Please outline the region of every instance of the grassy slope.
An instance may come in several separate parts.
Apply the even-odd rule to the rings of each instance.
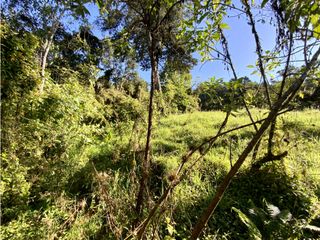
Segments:
[[[248,207],[248,200],[252,199],[257,206],[261,206],[263,198],[283,209],[289,209],[297,219],[305,214],[301,209],[304,205],[309,215],[316,214],[315,208],[319,208],[320,188],[320,112],[315,110],[308,110],[301,112],[292,112],[279,117],[278,126],[275,137],[274,153],[279,154],[286,150],[290,153],[283,161],[265,166],[260,173],[250,173],[246,171],[252,162],[250,155],[241,172],[233,182],[225,198],[217,212],[218,219],[214,218],[211,223],[213,229],[221,228],[221,232],[230,231],[234,228],[239,228],[239,222],[235,223],[235,218],[230,209],[233,205],[243,209]],[[177,223],[177,229],[183,232],[188,231],[196,218],[201,212],[213,195],[217,185],[230,166],[230,145],[232,152],[232,161],[235,161],[254,132],[254,128],[250,127],[232,133],[225,137],[220,138],[216,143],[213,148],[192,172],[191,177],[178,186],[173,200],[175,208],[173,220]],[[207,137],[214,135],[226,115],[222,112],[197,112],[181,115],[172,115],[161,120],[156,126],[153,144],[153,154],[155,162],[162,167],[162,176],[170,175],[180,161],[181,157],[189,147],[201,142]],[[226,130],[250,122],[244,111],[240,111],[230,118]],[[255,120],[265,117],[266,111],[254,109],[252,110]],[[266,150],[266,137],[265,137],[258,157],[262,157]],[[228,217],[218,215],[227,212],[232,216]],[[240,238],[241,237],[232,235],[232,237]]]
[[[319,152],[320,144],[320,112],[316,110],[308,110],[301,112],[291,112],[279,117],[276,135],[275,149],[276,153],[288,150],[290,154],[285,158],[286,165],[290,170],[291,173],[302,173],[310,177],[315,180],[320,180],[320,173],[316,173],[320,166],[320,156]],[[176,157],[186,152],[188,148],[202,142],[206,138],[215,135],[219,127],[225,116],[224,112],[217,111],[215,112],[199,112],[177,115],[172,115],[161,120],[157,125],[154,136],[154,151],[155,159],[160,161],[169,167],[178,163],[169,162],[170,158],[174,158],[180,161]],[[233,160],[236,160],[236,156],[240,154],[243,148],[254,132],[254,127],[249,127],[244,129],[231,133],[224,140],[221,147],[215,147],[209,154],[208,159],[216,160],[224,165],[229,166],[229,152],[230,136],[236,136],[236,142],[232,139],[232,144]],[[230,117],[226,130],[251,122],[244,111],[241,111]],[[252,112],[256,120],[266,117],[266,111],[254,109]],[[224,153],[221,159],[221,152]]]

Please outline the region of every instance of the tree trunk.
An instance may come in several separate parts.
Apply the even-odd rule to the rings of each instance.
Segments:
[[[47,58],[53,41],[53,38],[54,34],[51,34],[50,39],[46,39],[43,49],[43,52],[41,62],[41,79],[42,81],[40,87],[40,93],[42,93],[44,88],[46,79],[45,76],[45,70],[47,62]]]
[[[151,33],[149,34],[150,46],[149,53],[151,61],[151,82],[149,102],[148,115],[148,119],[147,134],[145,152],[144,159],[142,165],[142,176],[140,180],[140,187],[137,199],[136,208],[136,212],[139,218],[141,215],[143,207],[145,197],[148,193],[148,183],[150,171],[150,161],[151,141],[153,121],[153,114],[154,108],[153,110],[154,90],[160,91],[160,87],[158,75],[158,59],[156,46],[156,42],[154,38]]]
[[[47,60],[50,49],[53,42],[53,39],[56,32],[59,26],[59,22],[58,20],[52,25],[51,30],[48,34],[48,38],[45,41],[43,48],[41,59],[41,80],[42,80],[39,91],[40,91],[40,95],[42,93],[45,85],[46,80],[45,75],[45,69],[47,64]],[[58,18],[59,20],[62,15],[61,13],[61,16]]]
[[[315,64],[320,54],[320,47],[314,55],[312,59],[306,67],[303,73],[290,87],[279,99],[274,105],[267,118],[263,123],[258,131],[254,136],[242,153],[239,157],[237,161],[219,186],[215,195],[208,207],[204,212],[193,229],[190,240],[196,240],[199,236],[218,205],[224,194],[232,179],[238,171],[245,160],[256,144],[260,139],[264,133],[277,116],[278,112],[286,103],[286,102],[291,101],[293,97],[299,89],[307,76],[310,70]]]

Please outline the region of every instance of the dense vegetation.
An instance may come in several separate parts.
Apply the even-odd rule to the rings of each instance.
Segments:
[[[320,235],[320,110],[320,60],[320,4],[313,0],[298,2],[292,0],[234,1],[148,1],[110,1],[68,0],[64,1],[6,0],[1,9],[1,228],[1,239],[190,239],[317,239]],[[239,75],[234,64],[225,34],[225,19],[235,13],[240,14],[240,21],[247,21],[251,29],[258,60],[249,67],[261,78],[261,83]],[[190,71],[197,61],[194,57],[195,52],[201,53],[202,61],[222,60],[232,79],[212,78],[193,87]],[[277,31],[274,50],[262,50],[256,27],[257,21],[270,22]],[[98,34],[89,23],[90,10],[95,5],[100,11],[95,22],[99,29]],[[151,81],[147,82],[139,77],[137,69],[151,70]],[[77,26],[72,31],[67,24],[71,22]],[[258,11],[269,14],[256,15]]]

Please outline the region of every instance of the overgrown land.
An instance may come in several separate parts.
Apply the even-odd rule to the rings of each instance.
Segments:
[[[115,1],[89,0],[42,1],[36,0],[5,0],[2,5],[0,30],[1,46],[1,239],[192,239],[320,239],[320,229],[320,7],[318,1],[272,0],[255,1],[147,0],[119,0]],[[253,70],[251,76],[245,76],[233,59],[238,50],[233,48],[234,39],[229,38],[231,30],[227,23],[232,16],[249,25],[248,38],[255,50],[256,60],[246,67]],[[227,71],[231,79],[216,78],[213,70],[211,78],[196,85],[192,83],[191,69],[199,62],[222,62],[220,71]],[[262,29],[264,24],[274,29],[275,35],[273,49],[264,49]],[[150,70],[150,80],[140,79],[138,69]]]

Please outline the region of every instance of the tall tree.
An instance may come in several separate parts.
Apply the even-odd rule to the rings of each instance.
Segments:
[[[104,21],[104,25],[105,29],[112,30],[115,39],[125,39],[121,48],[124,55],[132,47],[135,49],[136,57],[143,69],[147,69],[151,68],[151,75],[150,92],[148,114],[148,124],[144,159],[142,165],[142,174],[140,182],[140,186],[137,198],[136,209],[138,216],[141,216],[145,198],[147,197],[148,189],[148,182],[150,171],[150,158],[151,140],[153,121],[153,113],[154,91],[161,91],[161,85],[159,77],[159,63],[169,58],[192,59],[189,51],[184,46],[182,41],[179,41],[177,37],[178,33],[179,20],[183,15],[183,0],[155,1],[144,0],[140,1],[134,1],[127,0],[123,1],[112,1],[107,4],[108,14]],[[184,61],[189,64],[187,60]]]
[[[52,46],[56,32],[63,23],[63,18],[67,16],[71,16],[75,19],[79,19],[90,13],[83,4],[90,2],[89,0],[75,1],[77,0],[66,0],[62,1],[52,0],[14,0],[16,1],[5,0],[2,9],[2,14],[6,15],[11,24],[18,29],[32,32],[41,39],[41,44],[38,52],[39,57],[39,61],[41,68],[41,72],[40,72],[42,80],[40,87],[39,88],[42,93],[46,80],[45,73],[49,52]]]

